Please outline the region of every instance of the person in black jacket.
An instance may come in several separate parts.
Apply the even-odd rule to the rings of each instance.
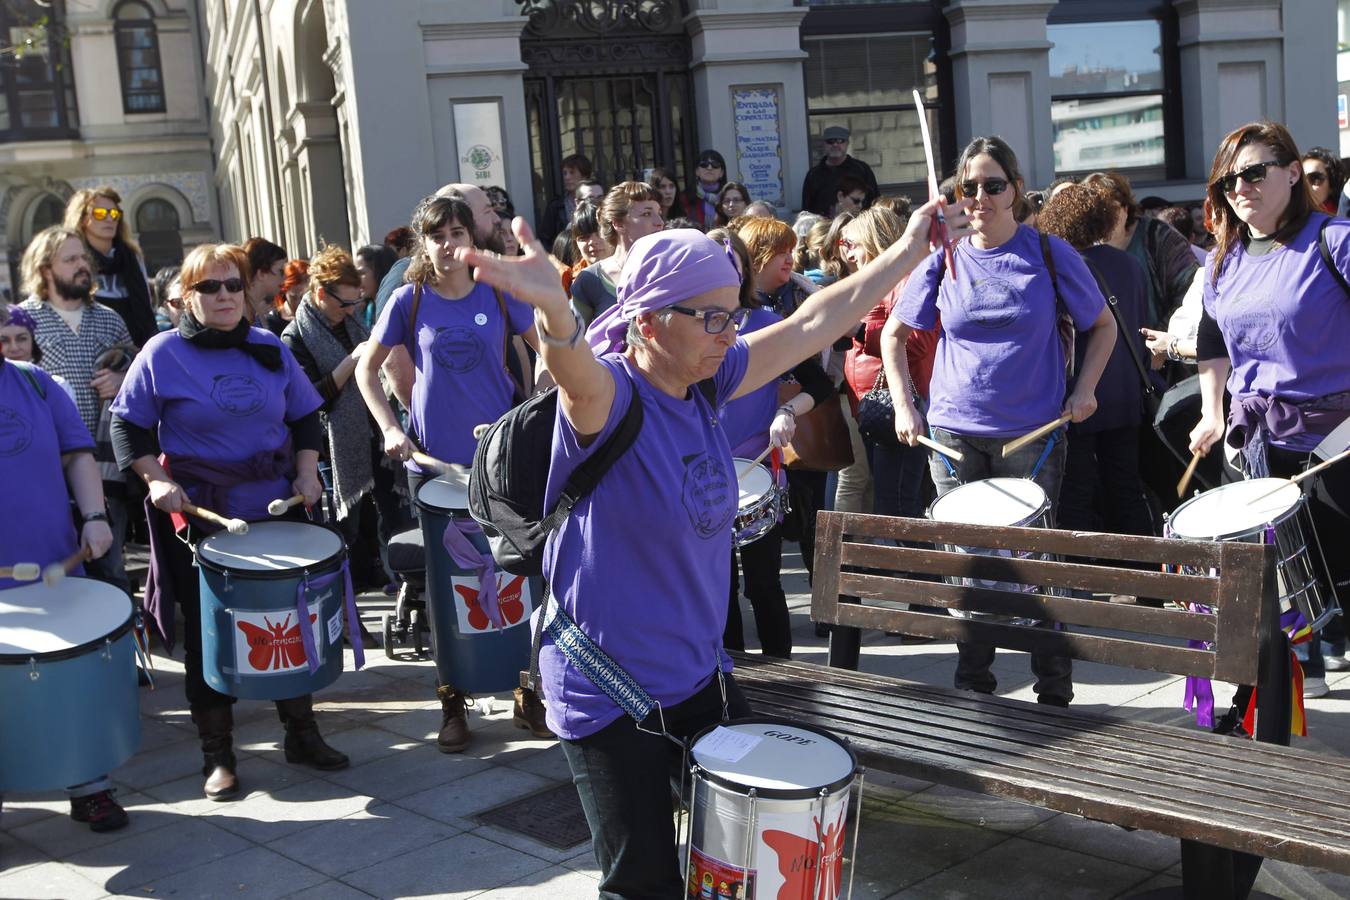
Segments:
[[[131,238],[118,192],[108,185],[76,191],[66,206],[64,225],[82,235],[96,266],[94,300],[114,310],[121,316],[137,349],[159,332],[150,295],[150,288],[139,247]]]
[[[824,155],[820,162],[809,171],[803,183],[801,201],[803,209],[827,217],[833,216],[840,188],[840,179],[846,175],[856,178],[866,188],[866,196],[862,205],[865,209],[880,193],[875,175],[868,165],[848,154],[850,131],[841,125],[826,128],[823,135]]]

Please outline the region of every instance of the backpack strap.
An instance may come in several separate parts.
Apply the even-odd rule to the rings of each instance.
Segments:
[[[697,382],[695,386],[699,393],[701,393],[712,409],[716,412],[717,404],[717,389],[715,379],[710,377]]]
[[[1326,237],[1326,229],[1332,221],[1332,217],[1328,216],[1323,221],[1319,229],[1318,243],[1320,255],[1324,264],[1334,277],[1346,295],[1350,298],[1350,284],[1347,284],[1347,280],[1334,263]]]
[[[32,367],[29,363],[12,360],[8,360],[7,364],[15,366],[18,370],[25,378],[39,397],[45,401],[47,397],[46,389],[40,380],[36,378]]]
[[[504,343],[502,361],[502,366],[518,397],[523,401],[529,397],[528,393],[512,371],[508,362],[512,355],[510,322],[505,301],[500,291],[494,287],[493,291],[503,323]]]
[[[1106,299],[1107,306],[1116,322],[1119,340],[1123,342],[1130,357],[1141,379],[1144,395],[1153,395],[1157,390],[1144,365],[1130,336],[1122,314],[1118,307],[1118,300],[1096,265],[1083,254],[1083,259]]]
[[[1053,258],[1049,235],[1043,231],[1038,233],[1043,259],[1050,276],[1058,315],[1067,315],[1067,307],[1063,300],[1060,290]]]

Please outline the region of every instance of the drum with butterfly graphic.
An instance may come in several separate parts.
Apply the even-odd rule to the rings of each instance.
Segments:
[[[326,527],[306,522],[281,520],[251,523],[247,534],[235,535],[223,530],[204,538],[195,549],[200,581],[203,668],[205,680],[214,690],[239,698],[270,700],[287,699],[311,693],[334,682],[343,670],[343,616],[347,598],[346,550],[340,534]]]
[[[850,796],[856,782],[861,801],[862,770],[853,752],[843,740],[823,730],[789,720],[759,717],[722,722],[698,733],[691,743],[690,831],[685,862],[688,898],[792,898],[834,900],[844,892],[842,878]],[[849,857],[856,860],[856,828]]]
[[[468,471],[458,467],[417,487],[416,500],[426,551],[426,579],[429,617],[436,668],[441,683],[469,693],[499,693],[519,686],[521,671],[529,667],[531,647],[530,616],[538,580],[494,569],[495,602],[485,602],[479,570],[468,565],[467,557],[491,559],[488,540],[468,513]]]

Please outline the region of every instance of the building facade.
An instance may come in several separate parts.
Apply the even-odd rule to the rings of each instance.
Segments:
[[[6,0],[0,6],[0,40],[8,50],[0,60],[0,237],[8,265],[0,268],[0,290],[15,291],[18,260],[34,232],[61,221],[67,199],[76,189],[109,184],[119,192],[131,232],[142,245],[149,270],[181,261],[184,247],[220,236],[213,176],[214,163],[204,95],[199,33],[194,0],[56,0],[42,5],[32,0]]]
[[[1336,146],[1337,0],[906,0],[844,3],[834,0],[201,0],[223,226],[231,239],[262,234],[303,255],[325,240],[357,247],[404,223],[415,202],[441,184],[456,181],[504,186],[527,218],[561,190],[560,160],[574,152],[590,157],[603,184],[643,176],[655,165],[673,168],[687,187],[700,149],[715,148],[728,160],[729,176],[787,214],[799,207],[801,182],[820,154],[819,136],[829,124],[852,129],[851,153],[873,167],[884,189],[925,196],[925,162],[912,93],[919,91],[942,175],[950,173],[961,146],[977,134],[1002,134],[1020,154],[1028,187],[1042,187],[1060,174],[1111,168],[1126,172],[1144,192],[1179,200],[1201,197],[1212,154],[1227,129],[1260,117],[1286,121],[1300,144]]]

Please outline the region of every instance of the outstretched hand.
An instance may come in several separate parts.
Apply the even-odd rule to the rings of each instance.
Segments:
[[[560,266],[535,237],[531,228],[522,217],[516,217],[511,223],[513,232],[523,249],[523,255],[512,257],[477,248],[460,248],[456,250],[456,258],[473,267],[475,280],[509,293],[514,297],[535,307],[546,306],[568,301],[561,284]]]
[[[913,210],[906,228],[906,237],[928,244],[932,222],[940,210],[944,218],[948,242],[954,244],[973,233],[968,214],[968,210],[972,202],[968,197],[948,205],[944,198],[938,197]]]

